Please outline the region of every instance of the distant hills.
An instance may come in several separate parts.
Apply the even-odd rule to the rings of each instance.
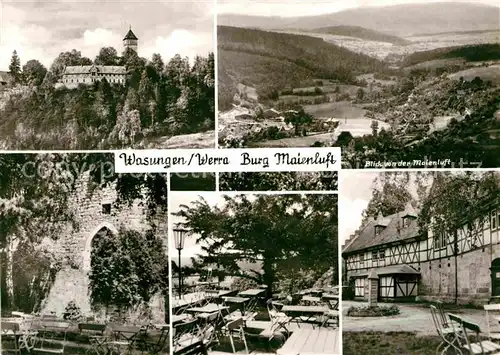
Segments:
[[[413,4],[385,6],[381,7],[366,7],[346,10],[334,13],[315,16],[297,17],[283,17],[275,16],[271,17],[223,14],[218,16],[218,25],[266,29],[296,29],[313,30],[319,28],[338,26],[357,26],[401,37],[421,34],[499,29],[499,7],[480,4],[450,2],[448,3]]]
[[[500,60],[500,44],[481,44],[477,45],[472,45],[451,47],[434,49],[429,51],[417,52],[411,54],[405,58],[402,64],[403,67],[409,67],[421,63],[435,60],[448,59],[462,59],[468,62],[483,61],[496,60]]]
[[[384,63],[367,55],[355,53],[339,46],[327,42],[320,38],[309,36],[224,26],[218,26],[218,35],[219,105],[225,100],[230,100],[236,91],[236,84],[240,83],[256,88],[258,94],[268,94],[276,88],[284,88],[298,86],[306,82],[313,84],[313,80],[318,78],[336,80],[347,83],[353,82],[355,76],[364,73],[385,71],[386,67]]]
[[[390,43],[398,45],[406,45],[411,43],[411,42],[400,37],[387,34],[377,31],[368,29],[358,26],[332,26],[328,27],[317,28],[308,32],[320,33],[358,38],[365,40]]]

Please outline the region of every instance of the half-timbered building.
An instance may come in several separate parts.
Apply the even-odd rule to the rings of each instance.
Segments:
[[[378,278],[378,296],[380,301],[427,300],[440,300],[446,302],[472,303],[483,304],[493,298],[500,297],[500,207],[486,209],[470,221],[464,222],[462,226],[450,235],[443,233],[433,233],[433,229],[423,230],[419,227],[417,211],[409,205],[404,210],[389,216],[379,216],[370,218],[354,236],[347,240],[342,252],[347,280],[353,278],[356,299],[363,299],[367,298],[368,276],[374,270]]]

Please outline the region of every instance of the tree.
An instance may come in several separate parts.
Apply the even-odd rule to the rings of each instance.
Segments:
[[[9,66],[9,74],[10,74],[12,78],[14,83],[18,83],[21,82],[21,63],[18,55],[16,50],[14,50],[11,58],[11,62]]]
[[[363,212],[363,220],[362,224],[364,224],[369,217],[377,217],[380,212],[384,217],[404,210],[407,203],[411,202],[415,203],[416,201],[412,195],[408,190],[408,185],[410,182],[410,177],[409,173],[401,172],[402,173],[387,172],[379,174],[374,180],[373,185],[374,187],[371,200],[369,202],[367,207]]]
[[[92,65],[92,61],[88,58],[82,56],[81,52],[74,49],[73,50],[60,53],[58,57],[54,61],[51,66],[50,71],[55,81],[61,79],[66,66]]]
[[[27,84],[37,86],[41,85],[47,73],[47,69],[37,60],[29,60],[23,67],[23,75],[25,80]]]
[[[157,72],[157,73],[162,74],[165,68],[165,65],[161,56],[159,53],[154,53],[152,57],[152,63]]]
[[[332,195],[299,195],[273,196],[257,195],[254,199],[244,195],[233,197],[225,196],[225,203],[223,207],[211,206],[203,199],[194,202],[189,206],[181,206],[181,210],[173,214],[184,218],[184,225],[194,234],[198,236],[197,242],[202,244],[205,255],[199,255],[198,267],[211,265],[231,276],[239,276],[267,286],[267,296],[271,297],[277,282],[276,275],[288,266],[287,260],[294,257],[298,266],[311,271],[319,277],[331,267],[337,268],[337,221],[337,197]],[[259,271],[247,265],[259,265]]]
[[[361,88],[359,88],[356,93],[356,97],[358,101],[362,101],[364,99],[364,95],[365,93],[363,89]]]
[[[372,132],[372,134],[375,138],[378,134],[379,122],[376,120],[372,120],[371,124],[370,128],[371,126]]]
[[[112,305],[117,306],[120,312],[139,306],[148,304],[152,297],[160,292],[164,294],[168,293],[168,263],[166,251],[161,240],[151,231],[144,233],[121,228],[117,235],[107,232],[96,236],[92,242],[91,271],[89,276],[90,282],[89,286],[92,305],[97,308],[101,306],[108,307]]]
[[[110,66],[114,65],[118,65],[119,59],[117,51],[112,47],[105,47],[101,48],[99,53],[96,57],[94,61],[94,64],[99,65],[106,65]]]
[[[295,111],[291,110],[285,113],[285,121],[287,124],[291,124],[290,123],[294,126],[295,130],[295,135],[299,135],[300,129],[302,127],[313,122],[313,116],[305,112],[303,108],[301,108],[297,111]]]

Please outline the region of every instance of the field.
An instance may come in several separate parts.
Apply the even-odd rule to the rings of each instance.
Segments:
[[[341,101],[337,102],[331,102],[322,104],[312,105],[305,105],[304,109],[307,113],[311,114],[316,117],[346,118],[354,119],[361,118],[365,117],[366,110],[355,105],[347,101]]]
[[[495,85],[500,85],[500,65],[491,65],[493,66],[485,67],[471,68],[451,74],[449,77],[453,79],[457,79],[461,77],[468,81],[472,80],[476,77],[480,77],[483,81],[491,81]]]

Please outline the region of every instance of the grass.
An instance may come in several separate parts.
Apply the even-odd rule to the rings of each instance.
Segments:
[[[316,105],[308,105],[304,106],[304,110],[308,113],[316,117],[324,117],[347,118],[364,118],[366,110],[354,105],[347,101],[339,101],[337,102],[333,102]]]
[[[480,77],[484,81],[491,80],[494,85],[500,85],[500,65],[492,65],[488,67],[480,67],[467,69],[450,75],[449,77],[454,79],[458,79],[461,77],[468,81],[473,80],[476,76]]]
[[[420,354],[434,354],[437,347],[440,343],[439,336],[416,336],[415,333],[405,332],[343,332],[343,355],[356,355],[360,354],[367,355],[380,355],[378,354],[392,355],[409,354],[407,355]]]

